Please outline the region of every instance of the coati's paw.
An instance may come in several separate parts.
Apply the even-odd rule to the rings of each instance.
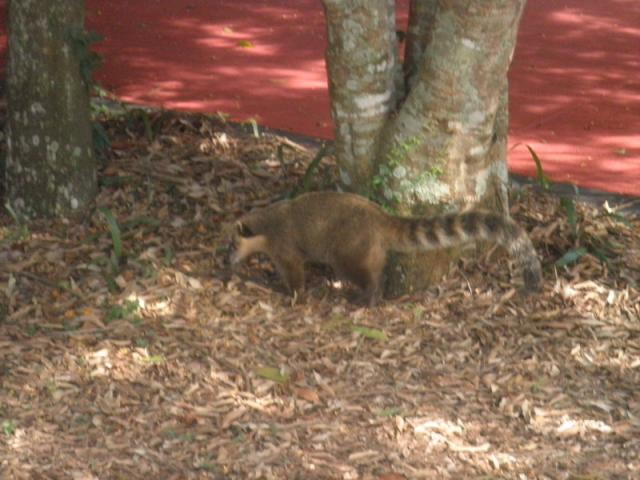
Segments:
[[[230,247],[228,257],[229,263],[232,269],[235,270],[240,263],[240,259],[237,250],[232,250],[234,249]]]
[[[379,305],[380,301],[382,300],[382,296],[379,293],[373,294],[365,291],[355,294],[355,297],[351,299],[352,303],[355,303],[363,305],[367,308],[374,308]]]
[[[381,299],[381,297],[377,295],[373,295],[373,296],[366,297],[367,301],[367,307],[370,308],[375,308],[379,303]]]
[[[523,272],[524,284],[524,288],[527,293],[533,294],[542,291],[543,278],[539,262],[531,268],[524,268]]]

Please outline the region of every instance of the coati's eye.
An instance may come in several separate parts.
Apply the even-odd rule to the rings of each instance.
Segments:
[[[244,223],[239,221],[236,225],[237,234],[242,237],[250,237],[254,235],[250,228],[245,224]]]

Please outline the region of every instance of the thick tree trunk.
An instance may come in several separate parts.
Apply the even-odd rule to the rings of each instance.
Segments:
[[[395,167],[397,162],[403,164],[385,182],[387,200],[408,204],[468,204],[480,202],[489,194],[486,187],[490,176],[504,172],[505,157],[498,160],[501,165],[489,165],[491,147],[495,142],[496,116],[507,81],[506,75],[515,44],[518,23],[524,0],[449,1],[441,0],[437,12],[431,39],[425,51],[415,85],[395,117],[388,123],[378,158],[379,163]]]
[[[82,0],[12,0],[9,5],[8,111],[7,135],[8,149],[6,163],[6,192],[10,206],[21,218],[74,214],[92,201],[96,192],[96,169],[92,147],[88,87],[82,77],[80,66],[86,51],[82,44],[84,7]]]
[[[336,155],[339,160],[341,188],[368,195],[380,133],[401,95],[399,91],[403,82],[400,67],[395,25],[395,8],[393,0],[324,0],[327,25],[328,42],[326,56],[332,114],[336,133]]]
[[[361,151],[361,156],[345,160],[343,150],[337,148],[338,162],[343,171],[350,162],[366,165],[347,187],[351,191],[365,192],[401,215],[422,215],[457,209],[473,204],[480,204],[487,208],[506,210],[506,192],[507,72],[515,45],[517,30],[525,0],[412,0],[404,66],[406,96],[402,96],[391,80],[395,65],[389,69],[384,83],[366,84],[369,91],[395,92],[396,102],[385,104],[384,116],[377,118],[376,129],[366,129],[374,138],[368,138],[368,149]],[[399,293],[419,289],[438,279],[459,252],[449,251],[431,255],[393,256],[387,270],[387,293]],[[383,39],[396,48],[395,43],[370,26],[372,17],[382,26],[384,14],[392,17],[385,2],[367,2],[368,14],[364,23],[357,19],[358,35],[333,28],[339,8],[326,8],[330,51],[334,43],[347,42],[351,45],[373,35],[379,40]],[[340,118],[335,116],[336,102],[332,95],[337,145],[344,144],[345,130],[339,120],[348,117],[352,126],[361,121],[360,111],[352,107],[348,99],[363,93],[344,89],[339,100]],[[334,51],[332,64],[340,64],[340,83],[357,88],[365,66],[352,67],[346,51]],[[366,46],[371,58],[389,53],[389,47],[370,41]],[[326,4],[340,4],[342,13],[353,8],[354,1],[324,0]],[[336,72],[329,67],[330,85]]]

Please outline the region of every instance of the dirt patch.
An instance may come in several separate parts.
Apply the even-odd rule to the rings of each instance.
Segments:
[[[111,212],[119,227],[122,253],[116,253],[117,238],[98,211],[80,225],[56,220],[20,228],[3,216],[0,229],[0,472],[1,478],[234,478],[375,479],[428,478],[606,478],[630,478],[640,474],[640,222],[604,210],[577,204],[571,207],[552,196],[526,189],[512,191],[512,215],[530,231],[545,266],[544,293],[529,298],[519,294],[519,276],[498,251],[458,263],[438,287],[367,310],[349,300],[352,291],[312,274],[306,303],[291,306],[267,260],[256,259],[233,276],[225,261],[227,245],[223,225],[248,209],[283,197],[297,187],[315,152],[279,136],[259,137],[208,116],[138,111],[104,122],[113,144],[102,174],[98,206]],[[330,183],[334,168],[329,158],[313,176],[314,189]],[[562,267],[553,264],[569,251],[579,260]]]

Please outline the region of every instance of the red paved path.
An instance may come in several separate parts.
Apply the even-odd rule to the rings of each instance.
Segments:
[[[97,79],[126,100],[188,110],[225,111],[237,119],[253,118],[270,127],[329,139],[332,134],[324,66],[324,23],[320,0],[149,0],[132,2],[125,0],[87,0],[88,25],[106,37],[98,49],[105,57],[104,67],[98,72]],[[575,182],[582,186],[640,196],[640,2],[634,0],[529,0],[521,27],[517,50],[511,73],[511,118],[509,166],[512,172],[530,174],[535,170],[523,143],[532,145],[544,162],[546,172],[556,181]],[[250,48],[242,47],[242,41],[250,41]]]

